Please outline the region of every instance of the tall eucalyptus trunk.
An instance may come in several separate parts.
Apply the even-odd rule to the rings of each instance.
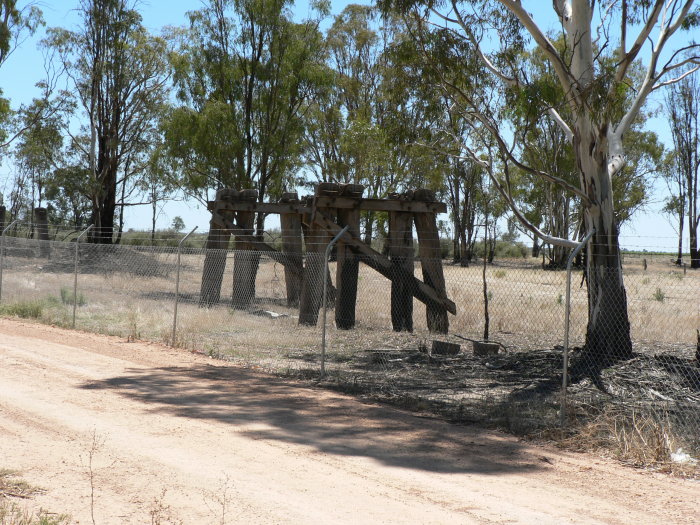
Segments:
[[[588,247],[586,262],[586,274],[588,289],[588,319],[585,348],[586,354],[600,364],[630,357],[632,350],[626,293],[623,280],[622,265],[619,243],[619,230],[614,211],[612,179],[625,163],[622,142],[623,127],[618,133],[610,121],[609,112],[614,101],[601,102],[595,93],[596,67],[591,25],[592,9],[588,1],[575,0],[569,4],[569,16],[563,20],[571,53],[570,71],[574,81],[576,117],[571,128],[573,145],[577,166],[581,179],[581,188],[588,200],[584,204],[584,221],[588,231],[594,232]]]
[[[588,231],[595,231],[588,246],[586,262],[586,274],[588,289],[588,322],[586,334],[586,353],[601,363],[631,357],[632,351],[626,294],[623,279],[622,262],[619,244],[619,231],[614,212],[612,184],[608,163],[609,145],[606,128],[597,128],[593,123],[582,118],[574,131],[574,145],[583,186],[589,202],[584,206],[584,218]],[[615,144],[613,149],[620,145]]]

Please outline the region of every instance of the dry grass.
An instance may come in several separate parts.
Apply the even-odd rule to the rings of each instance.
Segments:
[[[566,437],[558,440],[560,444],[575,450],[602,452],[623,462],[637,467],[648,468],[686,477],[700,478],[700,468],[696,459],[686,455],[687,450],[695,453],[699,451],[697,440],[694,444],[688,440],[689,432],[678,429],[678,423],[666,412],[656,412],[627,406],[613,405],[606,405],[601,410],[578,406],[578,416],[582,421],[573,421]]]
[[[203,256],[184,255],[181,277],[177,345],[210,352],[227,352],[227,346],[240,350],[253,346],[270,349],[312,348],[318,344],[318,329],[298,328],[296,321],[297,310],[285,307],[284,269],[280,264],[263,258],[256,280],[256,309],[267,309],[289,316],[273,320],[230,309],[225,302],[232,289],[232,258],[230,254],[222,286],[222,304],[203,310],[196,305],[201,279]],[[82,303],[77,310],[77,326],[87,330],[133,338],[151,339],[170,343],[174,298],[174,253],[124,256],[121,267],[111,254],[109,272],[79,275],[79,296]],[[491,327],[494,337],[521,348],[548,347],[561,343],[564,309],[565,271],[542,271],[537,265],[500,261],[488,269]],[[691,344],[700,319],[695,290],[700,289],[700,272],[689,272],[685,275],[670,263],[652,262],[644,272],[636,263],[625,268],[632,336],[635,341]],[[6,310],[16,303],[32,301],[43,303],[43,311],[34,317],[60,325],[69,324],[73,303],[62,298],[72,294],[72,272],[45,272],[41,260],[7,257],[2,300]],[[457,305],[457,316],[450,316],[450,332],[478,338],[483,330],[483,303],[480,268],[447,265],[444,269],[448,295]],[[366,266],[361,265],[357,305],[357,329],[371,332],[376,340],[381,333],[391,345],[390,282]],[[585,332],[587,303],[585,288],[579,286],[581,275],[576,271],[572,288],[571,340],[573,344],[581,343]],[[414,300],[414,324],[416,334],[427,334],[424,304]],[[92,261],[88,266],[94,272],[99,265]],[[146,272],[141,267],[150,261],[151,268]],[[332,337],[344,338],[344,334],[332,333]],[[330,264],[331,275],[335,273],[335,264]],[[54,261],[54,267],[69,269]]]
[[[20,478],[17,471],[6,469],[0,469],[0,498],[6,498],[10,497],[26,499],[43,492],[43,490],[37,487],[32,486]]]
[[[15,500],[25,500],[44,492],[40,488],[32,486],[20,478],[17,471],[6,469],[0,469],[0,525],[61,525],[69,523],[69,516],[52,514],[44,511],[33,512],[18,504]]]
[[[171,342],[174,305],[175,253],[139,252],[128,248],[110,251],[103,267],[94,252],[81,266],[76,328],[132,339],[155,340],[275,372],[317,378],[321,328],[298,326],[297,309],[286,307],[284,267],[263,257],[256,278],[256,300],[249,312],[231,309],[233,254],[228,255],[220,303],[212,308],[199,308],[198,302],[204,257],[201,253],[184,254],[182,261],[177,339]],[[396,333],[391,330],[390,281],[361,264],[358,287],[356,328],[347,332],[333,328],[333,309],[329,310],[327,368],[330,382],[345,390],[370,395],[414,409],[437,411],[458,419],[496,422],[514,432],[526,434],[556,427],[556,400],[548,396],[519,401],[508,395],[528,387],[534,381],[559,379],[560,351],[553,351],[547,374],[530,376],[514,364],[510,375],[492,375],[494,362],[437,362],[425,356],[410,361],[434,336],[427,332],[425,306],[414,299],[414,333]],[[530,352],[549,351],[563,342],[565,271],[543,271],[536,260],[498,261],[487,269],[492,339],[504,343],[520,362]],[[647,270],[642,269],[641,258],[626,257],[625,279],[632,336],[637,351],[689,359],[694,353],[700,314],[696,293],[700,288],[700,271],[683,272],[666,258],[648,261]],[[680,448],[695,446],[678,437],[689,433],[641,411],[613,407],[578,420],[576,442],[606,447],[618,457],[635,464],[667,464],[671,453]],[[26,250],[6,257],[2,309],[33,301],[41,305],[37,318],[45,322],[70,327],[73,305],[62,297],[72,298],[72,252],[54,254],[50,263],[33,257]],[[469,346],[455,335],[479,339],[483,330],[482,267],[443,266],[448,296],[457,304],[457,316],[450,316],[450,335],[443,339]],[[587,296],[578,270],[572,279],[571,346],[582,345],[587,321]],[[273,319],[255,312],[268,309],[282,315]],[[335,280],[335,263],[329,267]],[[414,274],[422,275],[418,263]]]

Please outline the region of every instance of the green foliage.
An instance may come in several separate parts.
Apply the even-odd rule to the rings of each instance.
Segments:
[[[71,519],[68,515],[49,513],[42,510],[38,513],[34,513],[22,508],[14,502],[0,497],[0,523],[4,525],[68,525]]]
[[[145,173],[149,154],[156,142],[153,137],[156,115],[167,97],[167,47],[164,39],[151,36],[143,25],[135,0],[92,0],[79,3],[78,12],[84,23],[74,31],[52,27],[42,44],[57,56],[72,82],[71,89],[63,94],[67,104],[84,124],[79,133],[73,134],[65,156],[69,161],[58,165],[56,170],[64,182],[67,174],[76,179],[73,185],[82,188],[78,195],[89,200],[94,229],[89,238],[103,242],[112,243],[115,215],[121,200],[138,195],[137,179]],[[60,184],[55,193],[58,209],[72,208],[75,224],[82,222],[84,201],[78,203]]]
[[[642,115],[638,121],[626,135],[623,140],[627,160],[625,165],[613,179],[614,203],[617,223],[622,224],[630,220],[634,213],[643,208],[647,204],[652,193],[654,180],[657,175],[661,172],[664,159],[664,146],[654,131],[641,131],[642,120],[646,117]]]
[[[496,243],[495,252],[495,258],[503,259],[504,258],[517,258],[515,259],[526,258],[528,255],[528,248],[523,244],[519,242],[507,242],[498,240]],[[477,259],[483,258],[484,252],[484,245],[483,241],[475,243],[475,250],[474,254]]]
[[[13,50],[13,46],[19,42],[23,33],[34,34],[38,27],[44,24],[42,13],[38,6],[31,4],[21,10],[17,8],[17,0],[0,0],[0,65],[4,62]]]
[[[653,295],[654,300],[658,301],[659,302],[664,302],[666,296],[662,289],[659,287],[657,287],[656,290]]]
[[[185,229],[185,224],[183,220],[180,216],[175,216],[172,221],[171,224],[171,229],[176,232],[180,232]]]
[[[700,27],[700,7],[696,7],[696,9],[688,14],[682,23],[682,30],[688,31],[695,28]]]
[[[0,67],[19,43],[23,40],[23,35],[33,35],[38,27],[43,24],[42,12],[36,5],[30,5],[22,9],[17,9],[17,0],[0,0]],[[2,97],[2,89],[0,89],[0,144],[7,139],[7,128],[13,115],[9,100]]]
[[[154,237],[151,231],[140,231],[130,230],[123,233],[121,240],[121,244],[131,246],[148,246],[171,247],[177,247],[182,237],[182,233],[170,229],[166,230],[156,230]],[[185,241],[183,247],[201,249],[205,244],[207,234],[194,234]]]
[[[176,50],[169,57],[180,105],[167,112],[161,123],[167,152],[182,174],[180,185],[192,194],[217,186],[258,189],[260,197],[279,196],[285,187],[290,187],[300,165],[301,134],[304,128],[301,109],[326,79],[320,57],[323,48],[317,20],[311,19],[298,24],[292,21],[289,0],[245,1],[216,0],[190,13],[190,28],[172,32],[170,38]]]
[[[420,80],[419,61],[420,53],[398,20],[390,18],[379,21],[376,10],[368,6],[348,5],[333,21],[325,40],[326,57],[325,68],[330,79],[309,106],[304,155],[305,165],[315,180],[363,184],[366,188],[366,196],[378,198],[412,187],[427,187],[438,190],[442,187],[444,173],[450,163],[421,144],[430,142],[431,112],[440,112],[437,91],[428,83]],[[375,214],[365,214],[362,219],[370,225],[374,220],[381,229],[380,218]]]
[[[46,305],[45,301],[35,300],[23,300],[13,303],[0,305],[0,315],[12,316],[29,319],[38,319],[42,316],[44,308]]]
[[[75,296],[72,289],[62,287],[60,291],[61,303],[69,305],[73,305]],[[83,306],[87,304],[87,302],[82,292],[78,292],[77,299],[77,306]]]

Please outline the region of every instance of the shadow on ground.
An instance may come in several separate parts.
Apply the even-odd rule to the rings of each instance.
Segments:
[[[85,384],[81,388],[94,390],[105,389],[151,406],[156,411],[182,417],[212,420],[239,426],[260,423],[270,428],[243,431],[242,435],[257,439],[275,440],[312,446],[322,453],[371,458],[388,465],[444,473],[470,473],[498,474],[538,470],[546,467],[545,460],[529,452],[516,440],[473,427],[453,425],[434,419],[426,420],[411,414],[377,405],[363,404],[354,399],[329,393],[320,389],[304,388],[293,382],[238,368],[208,365],[127,370],[125,375]]]

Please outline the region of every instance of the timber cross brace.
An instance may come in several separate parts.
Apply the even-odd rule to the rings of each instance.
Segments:
[[[427,325],[430,332],[447,333],[449,326],[448,313],[456,314],[456,305],[447,296],[440,251],[436,214],[446,212],[446,204],[435,201],[433,192],[421,189],[401,194],[392,194],[389,199],[363,199],[364,186],[352,184],[321,183],[316,186],[314,195],[299,199],[296,193],[285,193],[277,203],[258,202],[257,190],[221,189],[207,207],[212,213],[201,286],[200,306],[212,306],[219,302],[230,236],[235,237],[232,307],[247,310],[255,297],[255,284],[260,254],[263,253],[284,267],[288,307],[299,307],[299,324],[313,326],[317,324],[322,299],[324,265],[323,254],[328,242],[347,225],[348,229],[339,239],[337,245],[335,319],[338,329],[350,329],[354,327],[360,261],[364,263],[391,281],[391,310],[392,326],[395,331],[413,331],[413,297],[425,304]],[[388,257],[377,251],[359,238],[361,211],[385,211],[389,217]],[[255,213],[280,215],[282,247],[281,253],[254,234]],[[414,276],[413,226],[415,222],[423,281]],[[304,245],[306,249],[305,263],[303,253]]]

